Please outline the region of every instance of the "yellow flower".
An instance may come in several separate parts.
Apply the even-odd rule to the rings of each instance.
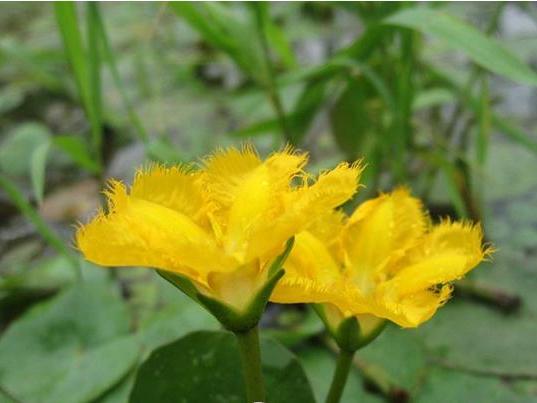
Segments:
[[[138,171],[130,189],[118,181],[111,181],[105,193],[108,199],[108,211],[99,213],[92,221],[78,229],[76,236],[77,246],[89,261],[106,266],[144,266],[180,274],[192,280],[200,291],[237,308],[244,307],[253,295],[266,281],[268,268],[273,260],[281,253],[287,240],[306,228],[310,219],[345,202],[355,193],[361,169],[359,165],[342,164],[332,170],[320,174],[315,182],[303,170],[308,156],[287,149],[273,154],[263,161],[250,146],[240,150],[232,148],[216,152],[203,160],[199,168],[180,166],[168,168],[157,165]]]
[[[491,251],[482,247],[482,232],[479,226],[461,222],[444,221],[437,225],[432,225],[419,200],[410,196],[406,189],[402,188],[386,194],[361,204],[349,218],[336,211],[325,213],[309,229],[298,234],[295,239],[295,245],[285,265],[286,274],[277,286],[272,296],[272,301],[285,303],[300,302],[324,303],[330,318],[357,316],[362,320],[373,316],[390,320],[404,327],[415,327],[429,319],[449,297],[452,289],[450,282],[459,278],[476,266]]]

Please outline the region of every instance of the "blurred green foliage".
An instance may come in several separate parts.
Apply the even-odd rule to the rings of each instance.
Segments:
[[[390,325],[378,340],[359,353],[356,368],[344,393],[344,402],[402,401],[407,398],[420,402],[537,402],[536,307],[537,196],[536,121],[526,94],[536,86],[537,10],[533,4],[487,3],[482,5],[442,3],[202,3],[103,4],[99,3],[3,4],[0,15],[0,316],[0,402],[126,402],[147,400],[155,371],[163,367],[180,377],[163,396],[195,392],[183,401],[241,401],[232,344],[217,330],[217,322],[153,273],[143,269],[102,271],[80,260],[72,246],[72,223],[84,219],[99,201],[97,191],[111,175],[129,179],[137,165],[149,160],[170,163],[193,160],[215,147],[251,140],[265,153],[289,143],[310,153],[315,171],[345,160],[363,159],[368,164],[358,201],[403,183],[424,199],[434,217],[449,215],[484,221],[487,237],[500,248],[491,267],[486,264],[458,288],[460,295],[420,329],[406,332]],[[323,400],[335,362],[319,322],[306,307],[270,307],[264,319],[264,333],[277,339],[295,353],[296,357],[274,341],[266,341],[265,367],[274,401],[288,401],[289,392],[300,401]],[[508,34],[517,25],[534,26],[525,37]],[[206,387],[216,375],[228,394]],[[223,359],[227,371],[215,371]],[[227,347],[210,349],[217,342]],[[514,98],[514,107],[504,100]]]

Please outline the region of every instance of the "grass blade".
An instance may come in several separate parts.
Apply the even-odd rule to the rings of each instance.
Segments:
[[[515,142],[523,146],[529,150],[537,154],[537,141],[533,140],[532,136],[527,133],[522,129],[509,121],[505,118],[491,111],[491,125],[503,134]],[[430,65],[427,66],[430,73],[434,76],[453,92],[455,96],[464,101],[466,107],[473,111],[477,115],[479,115],[480,105],[479,100],[467,91],[447,73]]]
[[[97,174],[99,171],[99,167],[93,159],[91,155],[88,151],[85,143],[79,138],[72,135],[61,135],[53,137],[53,145],[63,152],[74,162],[84,169],[92,173]]]
[[[63,42],[66,55],[73,71],[75,81],[79,95],[91,125],[91,134],[94,157],[100,166],[101,162],[102,126],[96,105],[101,101],[95,100],[98,94],[93,93],[98,89],[93,88],[95,79],[92,80],[90,74],[90,68],[78,24],[76,12],[75,4],[71,2],[56,2],[54,5],[57,22]],[[94,72],[96,66],[92,65],[91,70]]]
[[[486,69],[515,81],[531,85],[537,85],[537,73],[497,41],[488,37],[472,26],[450,15],[434,10],[422,7],[415,7],[402,10],[384,20],[386,24],[394,25],[414,29],[426,34],[436,36],[451,47],[463,52],[477,64]]]
[[[489,90],[488,81],[487,77],[483,77],[481,81],[481,92],[479,102],[478,124],[476,140],[476,159],[479,165],[483,165],[485,163],[487,152],[490,135],[491,121],[491,114]]]
[[[147,143],[149,139],[146,131],[128,96],[124,85],[121,79],[117,65],[115,55],[110,44],[103,20],[100,13],[99,8],[97,3],[91,3],[93,6],[93,16],[94,20],[97,25],[98,33],[101,42],[104,59],[108,66],[113,79],[121,97],[129,119],[136,131],[139,138],[142,142]]]
[[[44,238],[47,243],[59,253],[66,257],[73,266],[77,268],[79,277],[81,277],[81,270],[79,261],[75,255],[67,248],[62,240],[57,236],[43,219],[29,203],[13,182],[4,175],[0,173],[0,187],[4,189],[8,197],[11,201],[18,209],[35,227],[39,234]]]
[[[94,145],[99,154],[102,140],[102,105],[101,82],[101,60],[99,48],[99,33],[97,17],[97,3],[93,2],[87,2],[86,21],[88,49],[87,58],[88,68],[91,109],[95,119],[92,123],[92,130],[94,138]]]

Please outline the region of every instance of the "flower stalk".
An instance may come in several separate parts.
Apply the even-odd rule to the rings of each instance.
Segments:
[[[256,326],[249,330],[242,332],[234,332],[238,342],[243,377],[245,383],[247,403],[258,402],[266,402],[266,395],[261,366],[261,362],[258,327]]]
[[[338,403],[340,400],[346,384],[355,352],[356,351],[352,351],[340,350],[337,360],[336,369],[332,381],[329,392],[326,399],[326,403]]]

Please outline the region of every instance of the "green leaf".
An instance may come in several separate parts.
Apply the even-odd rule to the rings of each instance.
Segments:
[[[425,34],[436,36],[453,48],[462,51],[476,63],[486,69],[518,82],[531,85],[537,85],[537,74],[529,67],[496,40],[488,37],[472,26],[454,17],[436,10],[429,9],[424,7],[405,8],[384,20],[386,24],[401,26],[417,30]]]
[[[259,83],[266,83],[268,74],[267,67],[264,61],[260,45],[258,40],[257,27],[252,23],[253,19],[248,20],[225,5],[218,3],[210,3],[174,2],[170,5],[177,14],[185,19],[187,23],[199,33],[204,40],[216,48],[224,52],[247,74],[253,78]]]
[[[49,142],[50,133],[47,127],[38,123],[24,123],[19,125],[5,135],[0,147],[0,168],[4,174],[16,177],[24,176],[30,174],[31,158],[29,158],[38,147]]]
[[[268,42],[277,54],[283,63],[288,68],[292,68],[297,66],[297,62],[291,46],[284,32],[272,19],[270,13],[270,3],[260,2],[256,4],[261,10],[261,16],[263,19],[263,26]]]
[[[326,98],[326,94],[327,80],[313,81],[307,83],[293,106],[291,111],[285,117],[290,129],[293,144],[299,144],[303,139],[313,120]],[[270,118],[252,124],[229,134],[234,137],[253,137],[278,131],[280,127],[278,118]]]
[[[94,15],[93,20],[97,26],[98,32],[102,46],[102,49],[105,60],[108,65],[110,72],[121,97],[129,118],[138,135],[139,139],[146,143],[148,139],[148,135],[142,122],[131,102],[127,94],[127,92],[120,75],[117,65],[115,53],[112,49],[98,5],[96,4],[93,10]]]
[[[415,112],[419,110],[454,102],[455,98],[453,92],[445,88],[437,87],[439,88],[431,88],[423,90],[417,93],[414,98],[412,107]]]
[[[220,402],[233,403],[246,403],[237,343],[233,334],[225,332],[214,332],[203,331],[192,333],[170,344],[155,350],[139,369],[134,387],[130,397],[130,403],[165,402],[176,402],[178,397],[190,403]],[[297,359],[288,351],[273,340],[261,338],[261,352],[268,399],[272,403],[285,403],[293,401],[304,403],[313,403],[314,399],[307,379]]]
[[[506,316],[490,307],[479,305],[458,300],[452,302],[436,314],[435,318],[420,328],[419,333],[427,347],[431,352],[435,360],[446,366],[498,376],[508,376],[533,377],[537,376],[537,364],[533,355],[528,352],[537,350],[537,343],[534,337],[527,337],[537,332],[537,325],[535,321],[535,310],[531,311],[523,306],[522,311],[519,315]],[[511,264],[510,269],[521,270],[519,288],[524,280],[534,292],[536,286],[535,275],[519,266],[514,268]]]
[[[376,340],[357,352],[357,357],[366,367],[375,368],[381,368],[388,378],[397,383],[397,386],[412,390],[418,386],[428,363],[425,348],[421,339],[410,331],[399,328],[392,324],[388,324],[384,330]],[[368,371],[362,369],[363,373]]]
[[[309,379],[314,391],[317,402],[323,402],[327,395],[332,377],[336,367],[335,359],[335,355],[325,348],[313,347],[302,349],[297,353]],[[349,377],[342,396],[341,403],[382,403],[386,401],[382,397],[371,394],[366,391],[362,384],[362,379],[358,370],[353,367],[350,372]]]
[[[108,283],[100,284],[88,283],[70,288],[51,300],[36,306],[9,327],[0,340],[0,383],[20,400],[28,402],[34,401],[55,403],[62,402],[82,403],[96,398],[123,378],[136,362],[139,355],[139,348],[133,337],[128,334],[129,326],[128,313],[116,289]]]
[[[329,117],[332,133],[339,147],[349,159],[354,159],[357,155],[364,147],[372,128],[372,118],[367,106],[368,98],[366,87],[366,83],[362,80],[350,80],[346,88],[337,100],[331,109]]]
[[[90,152],[86,143],[80,138],[74,135],[61,135],[53,137],[53,145],[67,155],[71,160],[82,168],[91,173],[99,173],[99,165],[94,160]]]
[[[38,203],[42,202],[44,194],[46,167],[47,159],[50,147],[50,143],[46,142],[38,146],[33,152],[30,159],[30,169],[33,188],[34,194]]]
[[[54,3],[56,18],[64,46],[66,56],[70,64],[73,71],[78,92],[91,126],[93,152],[97,161],[100,161],[100,152],[102,141],[102,125],[100,113],[101,106],[100,91],[100,66],[97,55],[97,31],[92,12],[88,12],[89,28],[89,35],[88,39],[89,45],[89,54],[87,54],[79,27],[75,3],[71,2],[58,2]]]
[[[15,83],[10,85],[4,85],[0,90],[0,116],[8,113],[12,110],[18,107],[22,104],[24,100],[26,95],[24,87]]]
[[[0,187],[4,190],[11,201],[17,208],[35,227],[39,233],[55,250],[63,255],[69,260],[72,265],[80,270],[80,263],[78,259],[66,246],[62,239],[59,238],[37,212],[29,203],[14,183],[4,175],[0,173]]]
[[[300,144],[311,125],[319,110],[325,101],[326,97],[327,80],[321,80],[319,81],[312,81],[307,83],[295,104],[292,111],[289,115],[288,121],[291,131],[293,144]]]
[[[157,300],[153,301],[153,305],[158,305],[160,309],[155,309],[147,314],[147,318],[140,323],[140,329],[139,336],[143,345],[147,350],[151,350],[155,348],[174,341],[190,332],[197,330],[218,329],[220,325],[213,316],[188,297],[179,292],[168,283],[157,277],[157,287],[155,292],[158,296]],[[143,288],[147,289],[147,283],[146,281]]]
[[[465,401],[472,402],[502,403],[506,402],[515,403],[525,403],[533,400],[530,394],[519,393],[508,383],[498,378],[477,376],[458,371],[439,368],[434,368],[428,372],[423,385],[420,389],[415,400],[416,403],[427,403],[431,402],[440,403],[449,403]]]

